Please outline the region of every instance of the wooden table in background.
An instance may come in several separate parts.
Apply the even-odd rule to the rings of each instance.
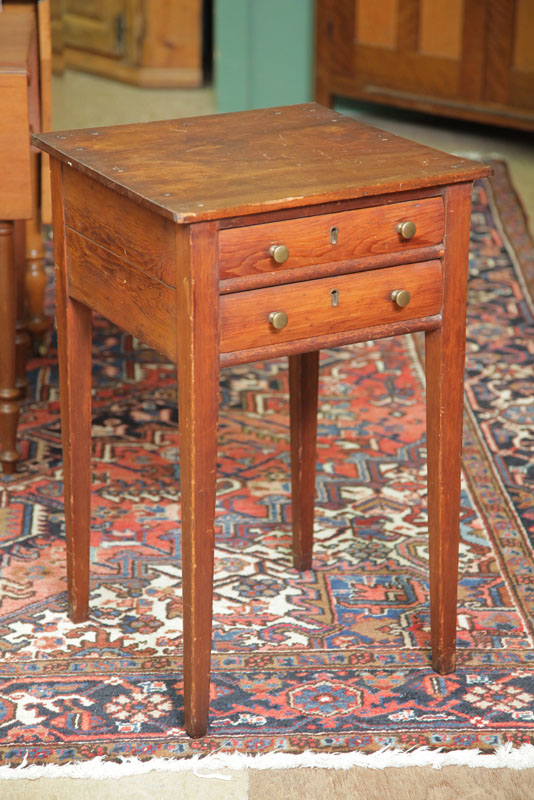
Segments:
[[[52,156],[52,175],[70,616],[77,622],[88,618],[89,578],[91,404],[91,312],[92,308],[177,363],[181,474],[185,725],[190,736],[201,736],[208,730],[219,366],[289,355],[294,565],[302,570],[311,568],[312,554],[318,367],[319,349],[416,331],[426,332],[427,418],[432,654],[433,667],[444,675],[455,668],[456,616],[466,290],[472,179],[488,174],[490,168],[428,148],[363,125],[313,103],[225,115],[39,135],[34,140]]]
[[[200,0],[86,0],[52,0],[53,71],[60,72],[66,67],[145,87],[197,87],[202,85],[204,78],[204,62],[211,64],[211,25],[212,3]]]
[[[0,461],[4,473],[13,473],[19,456],[16,443],[19,400],[27,385],[25,374],[26,356],[29,342],[28,331],[39,336],[48,328],[48,321],[44,313],[45,274],[41,222],[50,222],[50,198],[48,158],[30,145],[30,133],[50,128],[50,32],[48,0],[38,2],[3,3],[0,13],[0,314],[2,322],[0,329]]]

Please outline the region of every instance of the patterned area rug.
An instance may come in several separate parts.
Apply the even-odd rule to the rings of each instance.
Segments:
[[[0,764],[55,763],[103,757],[185,757],[216,752],[373,752],[384,746],[492,750],[498,744],[534,742],[534,502],[534,332],[529,283],[534,284],[534,254],[522,212],[503,165],[496,162],[493,183],[477,185],[474,196],[469,310],[457,673],[441,678],[430,669],[423,373],[421,365],[421,337],[402,337],[322,352],[314,571],[299,574],[291,568],[287,373],[284,359],[222,371],[217,515],[211,728],[204,740],[191,741],[183,731],[179,473],[175,368],[101,319],[96,321],[94,380],[93,514],[91,620],[77,627],[67,619],[58,381],[55,340],[46,358],[30,362],[30,392],[20,423],[22,460],[17,476],[2,478],[0,609]]]

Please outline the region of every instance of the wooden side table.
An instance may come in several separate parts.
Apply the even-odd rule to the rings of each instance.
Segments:
[[[41,222],[50,222],[50,208],[48,158],[30,145],[30,134],[50,127],[50,39],[49,0],[38,2],[3,3],[0,9],[0,314],[2,322],[0,329],[0,461],[4,474],[14,472],[19,456],[16,446],[16,437],[20,396],[24,394],[27,384],[25,376],[26,356],[29,343],[28,331],[41,335],[48,327],[48,320],[44,313],[44,298],[46,283]]]
[[[488,167],[451,156],[361,124],[314,103],[216,116],[40,135],[33,139],[52,156],[52,174],[70,616],[77,622],[88,618],[90,497],[91,366],[91,308],[177,362],[181,462],[185,720],[190,736],[203,736],[208,726],[219,366],[289,355],[294,563],[299,570],[311,567],[313,521],[318,364],[319,348],[418,331],[426,331],[427,410],[432,662],[438,673],[451,672],[455,665],[456,612],[466,288],[471,180],[489,173]]]

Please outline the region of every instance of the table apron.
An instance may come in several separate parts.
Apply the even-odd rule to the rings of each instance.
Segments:
[[[274,288],[221,296],[222,333],[221,342],[221,363],[238,363],[289,354],[421,330],[433,329],[440,326],[441,282],[441,267],[439,259],[431,262],[349,275],[311,281],[280,287],[281,296],[290,294],[293,307],[305,288],[315,297],[317,287],[329,280],[328,287],[347,289],[341,296],[345,322],[337,322],[332,308],[332,320],[322,321],[320,329],[314,328],[313,319],[298,326],[296,333],[276,338],[277,331],[271,333],[265,301],[280,295]],[[176,288],[154,278],[114,253],[67,227],[65,233],[67,252],[67,282],[69,295],[101,314],[112,322],[175,362],[177,358],[176,341],[177,313]],[[226,334],[225,320],[232,309],[250,307],[252,301],[252,308],[260,308],[265,318],[263,335],[245,338]],[[419,285],[420,297],[414,300],[412,309],[396,309],[385,297],[386,290],[404,288],[393,284],[398,276],[399,282],[406,271],[423,275],[424,279]],[[386,308],[370,313],[374,297],[369,299],[368,286],[373,286],[374,295],[379,294]],[[359,283],[362,287],[361,297],[363,308],[347,315],[345,294],[351,305],[358,306]],[[237,327],[247,328],[246,323]]]

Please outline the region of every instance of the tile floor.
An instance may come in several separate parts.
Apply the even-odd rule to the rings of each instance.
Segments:
[[[68,70],[62,77],[55,77],[53,82],[54,126],[57,130],[98,125],[117,124],[211,113],[215,112],[215,95],[211,88],[195,90],[165,90],[143,89]],[[99,781],[72,780],[4,781],[0,793],[5,800],[25,799],[46,797],[60,800],[75,796],[80,799],[105,800],[124,796],[135,800],[164,795],[169,800],[201,797],[206,800],[259,800],[267,795],[270,774],[255,773],[251,779],[247,772],[229,773],[230,781],[212,777],[198,777],[190,773],[153,773],[138,777]],[[354,113],[364,121],[441,149],[461,154],[495,154],[507,159],[531,222],[534,217],[534,141],[532,135],[504,129],[483,127],[385,109],[362,107],[356,112],[352,106],[340,103],[339,110]],[[440,773],[429,768],[419,772],[426,774],[424,794],[409,793],[401,795],[415,800],[419,797],[461,797],[450,787],[452,794],[442,793]],[[363,773],[356,768],[344,777],[342,796],[377,797],[369,786],[362,796],[357,788]],[[528,786],[532,786],[533,777],[531,770],[515,774],[515,790],[505,792],[504,797],[528,797]],[[318,777],[314,783],[313,775],[297,793],[309,800],[324,797],[324,787]],[[480,780],[481,797],[497,797],[492,793],[491,770],[482,770],[476,773]],[[364,770],[366,781],[372,780],[372,774]],[[512,771],[499,771],[503,776]]]

